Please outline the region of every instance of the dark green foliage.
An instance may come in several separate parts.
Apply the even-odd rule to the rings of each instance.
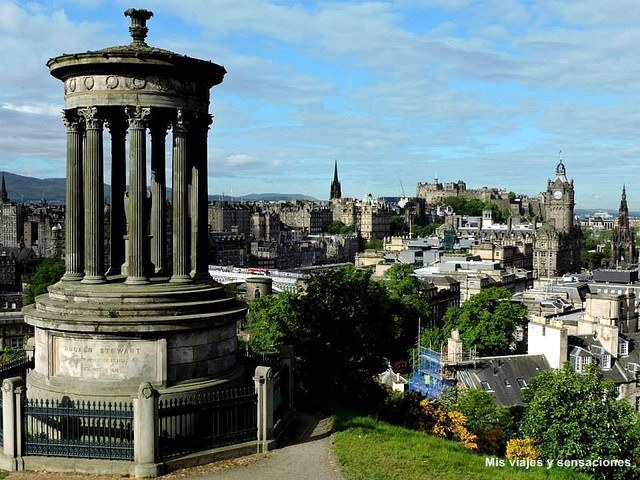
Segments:
[[[403,217],[399,216],[393,216],[390,220],[390,235],[402,235],[405,231],[405,225]]]
[[[32,274],[30,285],[27,291],[27,304],[34,303],[36,296],[47,293],[47,287],[59,281],[64,274],[65,270],[65,263],[60,257],[54,256],[45,259],[36,269],[33,275]]]
[[[627,468],[605,468],[585,471],[595,474],[596,479],[637,479],[640,472],[636,465],[640,450],[640,417],[626,400],[616,400],[617,393],[612,382],[604,378],[597,365],[589,365],[584,374],[577,373],[567,364],[559,371],[546,371],[531,380],[528,389],[523,392],[526,405],[524,417],[520,425],[521,434],[537,441],[541,454],[548,459],[569,459],[584,460],[601,458],[631,460],[635,466]]]
[[[603,230],[597,231],[589,229],[582,229],[581,258],[581,262],[583,267],[589,270],[608,267],[611,249],[611,243],[612,230]],[[597,251],[599,245],[604,245],[603,251]]]
[[[527,309],[521,305],[510,301],[512,294],[507,290],[499,286],[482,290],[457,308],[449,308],[443,318],[444,326],[440,329],[436,328],[425,330],[421,336],[421,345],[436,350],[440,350],[440,346],[448,340],[452,330],[458,330],[465,348],[475,347],[477,355],[483,356],[507,354],[521,351],[525,347],[515,342],[513,335],[517,327],[524,324]]]
[[[340,221],[333,221],[327,228],[327,234],[334,234],[351,235],[355,233],[355,227],[352,225],[346,225]]]
[[[7,363],[24,357],[26,352],[22,349],[18,349],[10,346],[4,348],[1,356],[0,354],[0,364]]]
[[[383,249],[383,239],[371,238],[365,244],[365,249],[376,250],[378,251]]]
[[[394,270],[388,283],[371,280],[370,273],[350,267],[315,275],[310,279],[306,293],[302,295],[282,294],[260,298],[251,303],[247,324],[251,332],[250,348],[257,353],[270,353],[283,344],[292,344],[297,352],[300,382],[306,391],[324,395],[337,395],[355,400],[358,394],[369,391],[367,383],[373,375],[381,372],[384,368],[383,358],[392,359],[404,356],[415,339],[416,314],[426,308],[426,303],[415,297],[419,295],[417,279],[406,274],[404,269]]]
[[[419,237],[428,237],[434,234],[437,228],[441,226],[445,222],[436,222],[423,226],[414,226],[412,229],[414,234],[415,234]]]
[[[509,213],[508,209],[504,210],[500,210],[499,206],[492,202],[473,198],[468,200],[467,198],[450,196],[443,199],[443,203],[452,207],[455,213],[459,215],[476,216],[482,216],[483,210],[488,209],[492,210],[493,214],[493,220],[497,223],[504,223],[508,219]]]

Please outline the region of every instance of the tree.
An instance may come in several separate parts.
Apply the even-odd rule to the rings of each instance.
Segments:
[[[514,334],[518,326],[523,327],[526,314],[526,308],[519,304],[511,302],[511,292],[501,287],[493,287],[482,290],[458,307],[449,308],[443,318],[444,325],[442,329],[435,328],[422,335],[421,344],[428,347],[429,341],[434,349],[439,350],[439,346],[449,338],[452,330],[458,330],[465,347],[476,347],[476,353],[481,356],[506,354],[518,351],[524,347],[515,341]]]
[[[346,226],[345,225],[344,223],[340,221],[332,221],[327,227],[326,231],[330,234],[339,234],[342,228]]]
[[[382,357],[391,358],[401,353],[405,355],[409,346],[403,335],[404,320],[384,283],[371,280],[369,272],[350,267],[313,275],[309,280],[305,295],[279,295],[277,299],[261,298],[251,304],[248,324],[252,329],[252,339],[257,338],[251,347],[261,348],[265,351],[273,350],[282,344],[292,344],[297,352],[298,377],[303,391],[319,395],[339,395],[343,398],[359,394],[359,389],[375,374],[381,372]]]
[[[390,220],[390,234],[393,235],[400,235],[404,232],[405,228],[405,223],[403,217],[399,216],[393,216]]]
[[[630,460],[633,466],[626,468],[581,468],[595,475],[596,478],[637,479],[640,471],[636,464],[640,449],[640,417],[626,400],[616,400],[617,394],[614,384],[603,377],[602,373],[595,363],[587,366],[585,373],[579,375],[566,362],[562,369],[555,371],[546,371],[531,379],[527,389],[523,391],[525,411],[520,427],[520,434],[534,440],[543,457],[549,459],[583,460],[610,459]]]
[[[34,303],[36,296],[46,293],[49,286],[59,281],[65,273],[65,263],[60,257],[54,256],[45,259],[36,269],[31,278],[31,281],[27,291],[27,304]]]
[[[412,228],[414,233],[419,237],[428,237],[434,234],[437,228],[444,224],[444,222],[436,222],[423,226],[415,226]]]
[[[252,301],[247,315],[246,329],[250,331],[249,342],[249,347],[254,353],[263,354],[270,354],[277,353],[285,335],[286,330],[296,323],[297,319],[296,298],[294,294],[283,292],[276,295],[268,295],[257,298]]]

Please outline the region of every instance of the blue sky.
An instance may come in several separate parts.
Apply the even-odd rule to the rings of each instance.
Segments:
[[[339,164],[343,196],[400,195],[400,178],[410,195],[419,181],[432,181],[436,174],[441,181],[465,180],[469,187],[495,186],[534,196],[546,188],[562,150],[568,176],[575,180],[577,208],[618,208],[622,183],[626,183],[630,210],[640,210],[640,112],[638,94],[640,90],[640,2],[629,0],[581,0],[424,0],[372,1],[162,0],[142,2],[82,0],[0,1],[0,169],[44,178],[64,176],[65,137],[60,115],[63,104],[63,84],[49,76],[45,63],[52,56],[129,43],[128,20],[122,12],[131,6],[153,10],[154,16],[149,22],[148,44],[220,63],[228,70],[224,83],[213,90],[211,112],[216,118],[209,137],[210,193],[242,194],[266,192],[303,193],[327,199],[335,159]]]

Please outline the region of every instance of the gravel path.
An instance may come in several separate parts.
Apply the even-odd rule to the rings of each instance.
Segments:
[[[330,449],[331,433],[331,419],[315,413],[299,412],[280,448],[267,453],[227,460],[201,466],[179,470],[158,478],[162,480],[180,479],[205,480],[299,480],[305,478],[309,480],[343,480]],[[114,480],[124,478],[120,476],[40,472],[13,472],[6,476],[7,480]]]

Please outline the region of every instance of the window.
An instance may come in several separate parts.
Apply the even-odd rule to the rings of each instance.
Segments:
[[[483,390],[487,391],[491,391],[491,389],[490,384],[486,381],[481,381],[481,385],[483,389]]]
[[[527,383],[525,379],[520,377],[516,379],[518,384],[521,389],[526,388],[527,388]]]
[[[640,412],[640,396],[637,396],[635,400],[635,406],[637,411]]]
[[[504,385],[507,387],[511,387],[512,386],[510,381],[509,380],[505,378],[503,381],[504,381]]]
[[[609,354],[603,354],[600,359],[600,365],[603,370],[609,370],[611,367],[611,355]]]
[[[619,339],[618,348],[619,355],[623,357],[628,355],[628,348],[629,342],[623,339]]]

